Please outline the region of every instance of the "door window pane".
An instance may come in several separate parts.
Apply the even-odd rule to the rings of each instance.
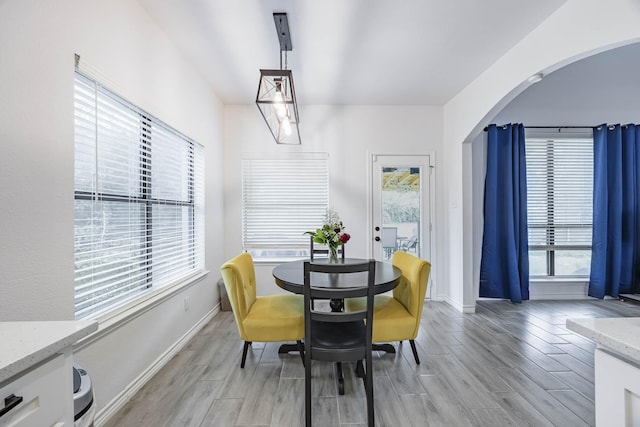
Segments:
[[[383,260],[390,260],[395,251],[400,250],[413,253],[420,257],[420,244],[419,240],[420,232],[421,180],[421,167],[383,167],[382,180],[381,184],[382,188],[381,198],[382,216],[381,236],[383,248]]]

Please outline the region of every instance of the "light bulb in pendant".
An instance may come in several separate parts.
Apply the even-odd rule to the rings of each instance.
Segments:
[[[276,91],[274,97],[274,103],[273,105],[277,115],[280,120],[287,116],[287,110],[285,105],[280,83],[276,83]]]
[[[291,124],[288,116],[285,116],[281,121],[281,125],[283,132],[284,130],[285,135],[290,136],[292,132]]]

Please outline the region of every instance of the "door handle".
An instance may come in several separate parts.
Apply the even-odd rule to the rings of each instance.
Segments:
[[[17,396],[14,394],[10,395],[4,399],[4,404],[5,404],[4,408],[0,409],[0,417],[1,417],[10,411],[18,405],[23,401],[23,397],[21,396]]]

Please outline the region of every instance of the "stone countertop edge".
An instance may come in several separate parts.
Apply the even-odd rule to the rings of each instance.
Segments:
[[[577,333],[595,342],[598,346],[616,353],[634,363],[640,364],[640,317],[629,317],[625,318],[585,318],[567,319],[566,323],[567,329]]]
[[[0,385],[8,379],[60,352],[65,348],[72,346],[74,343],[98,329],[98,321],[32,321],[0,322]]]

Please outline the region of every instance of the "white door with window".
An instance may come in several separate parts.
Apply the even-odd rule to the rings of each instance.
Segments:
[[[394,252],[399,250],[408,252],[431,262],[431,231],[432,227],[431,216],[432,209],[431,196],[431,164],[429,155],[372,155],[371,160],[372,199],[371,212],[372,255],[376,260],[390,261]],[[430,285],[427,291],[427,298],[430,298]]]

